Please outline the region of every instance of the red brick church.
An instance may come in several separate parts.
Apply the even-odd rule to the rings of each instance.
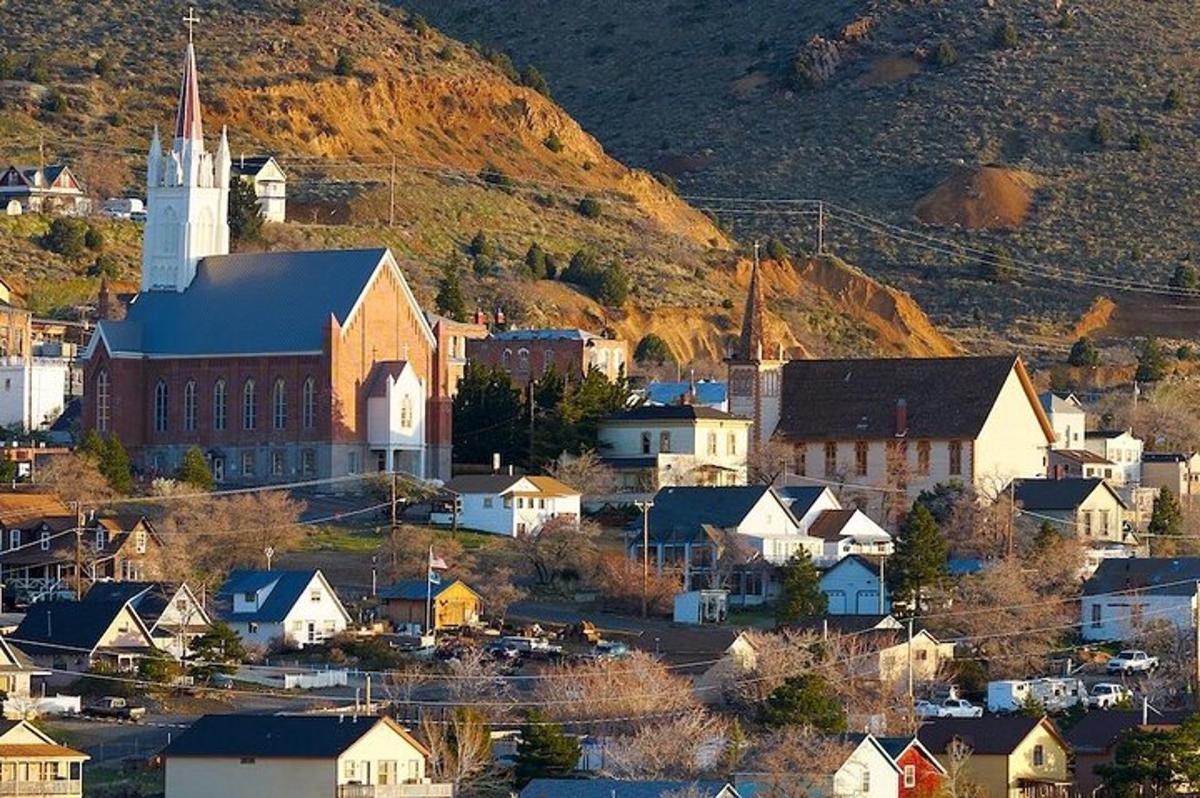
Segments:
[[[148,216],[144,235],[141,291],[129,305],[123,319],[101,320],[85,354],[84,428],[120,436],[135,464],[150,474],[172,474],[189,446],[201,447],[218,481],[253,484],[325,478],[390,469],[428,478],[449,478],[451,403],[446,386],[446,363],[435,334],[389,250],[378,249],[230,254],[227,215],[231,161],[224,131],[216,154],[205,151],[194,49],[188,43],[173,142],[165,154],[156,128],[147,161]]]

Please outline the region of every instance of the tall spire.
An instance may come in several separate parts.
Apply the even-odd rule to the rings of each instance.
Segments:
[[[737,355],[738,359],[748,361],[762,360],[765,340],[765,299],[760,276],[760,267],[758,253],[758,242],[754,244],[754,261]]]
[[[202,142],[203,136],[199,87],[195,58],[194,46],[189,39],[185,59],[184,70],[181,86],[176,120],[175,139]]]

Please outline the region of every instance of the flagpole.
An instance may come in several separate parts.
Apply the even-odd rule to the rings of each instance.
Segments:
[[[431,610],[433,563],[433,548],[431,544],[429,551],[426,576],[427,586],[426,619],[426,627],[425,625],[426,634],[431,634]]]

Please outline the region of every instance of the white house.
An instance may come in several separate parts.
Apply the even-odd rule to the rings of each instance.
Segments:
[[[828,600],[828,615],[879,615],[890,614],[892,610],[891,596],[882,578],[885,574],[883,560],[879,558],[871,558],[861,555],[850,555],[840,560],[821,575],[820,588]]]
[[[580,516],[581,493],[557,480],[543,476],[521,476],[509,474],[465,475],[454,478],[444,488],[450,497],[448,509],[440,509],[431,515],[431,523],[448,526],[454,523],[454,499],[459,503],[457,522],[458,527],[512,537],[536,530],[552,518],[567,517],[578,523]]]
[[[1085,433],[1085,444],[1087,449],[1112,462],[1122,472],[1119,484],[1141,485],[1141,463],[1143,452],[1143,441],[1137,438],[1128,430],[1092,430]]]
[[[1049,476],[1054,479],[1077,478],[1089,478],[1106,479],[1116,486],[1124,483],[1125,470],[1095,452],[1085,449],[1052,449],[1048,454]]]
[[[1064,479],[1033,479],[1013,480],[1012,495],[1024,521],[1035,527],[1049,520],[1063,535],[1075,535],[1088,544],[1128,544],[1137,542],[1125,527],[1127,506],[1122,498],[1106,480],[1094,478],[1083,479],[1068,478]]]
[[[1085,448],[1084,439],[1087,414],[1082,404],[1073,393],[1059,393],[1048,391],[1039,394],[1039,401],[1053,429],[1055,436],[1052,448],[1057,449],[1076,450]]]
[[[243,155],[231,163],[231,174],[253,185],[264,220],[281,223],[286,220],[286,174],[272,156],[262,155],[247,157]]]
[[[84,597],[84,603],[103,601],[126,601],[149,631],[157,647],[180,659],[190,652],[191,642],[211,629],[212,619],[192,590],[184,583],[121,581],[105,581],[94,584]]]
[[[705,485],[724,486],[746,484],[751,421],[709,407],[690,405],[643,405],[602,420],[599,429],[599,440],[604,461],[620,475],[622,489],[633,491],[653,490],[658,487]]]
[[[393,720],[365,714],[280,715],[226,714],[202,716],[163,750],[166,798],[210,798],[214,796],[257,796],[261,798],[452,798],[453,784],[432,784],[426,774],[428,750]]]
[[[425,473],[424,459],[426,430],[425,411],[426,386],[410,363],[402,361],[376,363],[374,379],[367,392],[368,446],[377,458],[379,470],[406,473],[419,477]]]
[[[44,677],[52,675],[50,671],[36,667],[30,658],[4,638],[0,636],[0,692],[4,693],[6,699],[29,699],[32,695],[32,677]]]
[[[0,793],[6,796],[26,796],[30,798],[80,798],[83,794],[83,765],[90,757],[86,754],[63,745],[26,720],[0,721],[0,770],[3,786]]]
[[[319,570],[292,571],[239,569],[232,571],[217,595],[219,617],[236,631],[248,645],[266,646],[277,640],[298,647],[321,643],[345,630],[351,620],[334,590]]]
[[[1084,584],[1081,602],[1081,634],[1085,641],[1129,640],[1135,638],[1141,629],[1154,622],[1169,622],[1182,631],[1195,630],[1196,603],[1200,592],[1200,557],[1180,557],[1176,558],[1115,558],[1102,560],[1094,574]]]
[[[824,510],[807,529],[807,534],[823,540],[823,553],[817,562],[830,565],[852,554],[886,557],[894,552],[892,536],[857,508]]]
[[[902,769],[874,736],[869,734],[847,734],[844,739],[850,748],[848,755],[832,771],[782,774],[740,773],[735,776],[735,786],[742,796],[774,795],[776,784],[788,794],[801,794],[815,798],[893,798],[901,794],[900,788]]]

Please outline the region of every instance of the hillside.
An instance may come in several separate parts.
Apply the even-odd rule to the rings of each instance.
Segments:
[[[228,124],[234,155],[275,152],[289,173],[291,224],[268,227],[262,246],[285,249],[385,243],[398,252],[421,299],[431,303],[437,280],[447,263],[460,268],[468,300],[488,309],[503,308],[517,321],[563,323],[584,307],[593,319],[610,321],[635,340],[655,325],[671,325],[673,346],[679,356],[720,356],[742,300],[734,241],[647,172],[630,169],[615,160],[559,106],[513,76],[513,66],[446,37],[405,12],[363,0],[311,3],[218,0],[202,6],[197,48],[208,136]],[[0,5],[0,50],[12,79],[0,81],[0,160],[36,162],[39,137],[45,138],[47,160],[68,159],[98,196],[139,190],[149,129],[171,123],[183,37],[176,3],[165,0],[123,4],[9,1]],[[872,310],[820,299],[821,287],[801,276],[789,285],[806,295],[807,316],[792,314],[793,338],[806,349],[823,352],[858,346],[887,351],[925,350],[928,336]],[[23,286],[38,312],[62,312],[95,290],[94,252],[72,261],[48,255],[37,245],[45,220],[0,220],[0,242],[8,253],[3,269]],[[631,302],[624,312],[605,311],[563,283],[533,280],[522,263],[533,242],[565,262],[582,247],[623,264],[631,276]],[[121,279],[137,278],[137,231],[130,225],[108,224],[106,255]],[[472,264],[462,251],[478,231],[486,231],[495,254]],[[840,272],[864,296],[883,289],[849,269]],[[595,201],[587,214],[580,204],[585,197]]]
[[[459,38],[476,38],[539,66],[558,101],[623,162],[675,174],[683,191],[733,223],[738,234],[777,232],[812,251],[813,219],[796,215],[796,207],[716,198],[821,198],[892,224],[1065,271],[1162,285],[1195,245],[1194,199],[1200,186],[1200,137],[1195,121],[1199,26],[1190,0],[1064,2],[855,0],[815,3],[622,0],[586,5],[520,0],[410,0],[407,4]],[[939,324],[982,349],[1000,333],[1011,340],[1039,344],[1048,334],[1065,336],[1080,313],[1106,288],[1017,273],[1016,286],[983,282],[978,267],[950,254],[937,242],[901,243],[873,222],[833,213],[826,236],[835,252],[913,295]],[[931,192],[942,201],[934,214],[925,213]],[[1000,174],[978,174],[975,167],[1001,166]]]

